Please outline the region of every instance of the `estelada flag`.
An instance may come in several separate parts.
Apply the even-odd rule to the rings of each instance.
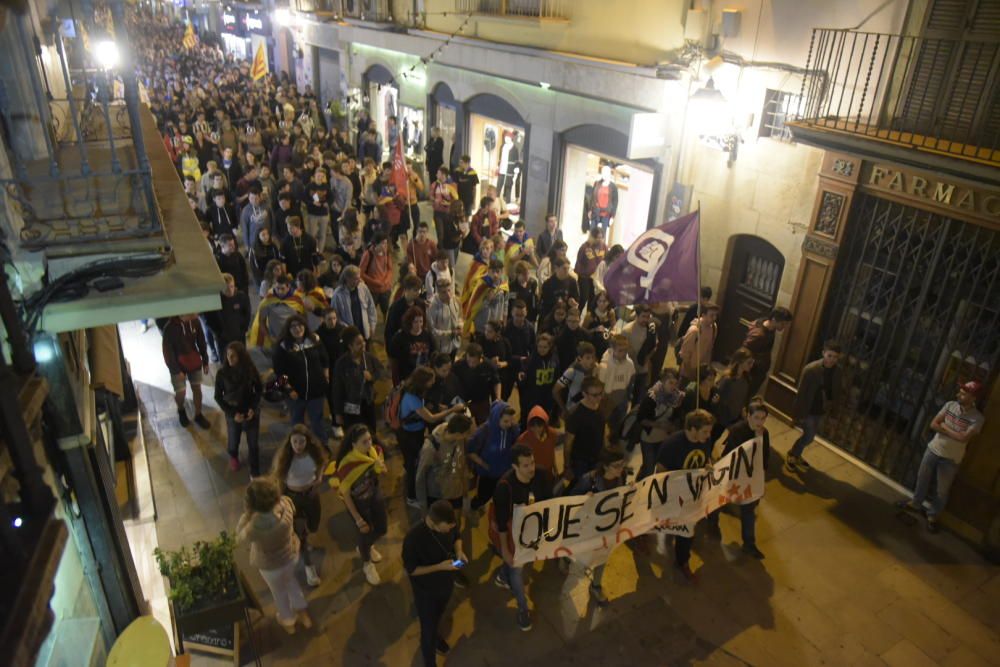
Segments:
[[[648,230],[638,237],[623,255],[608,268],[604,278],[605,289],[610,298],[617,306],[660,303],[671,301],[697,301],[699,297],[699,254],[700,212],[696,211],[687,215],[667,222]]]
[[[182,40],[182,44],[184,48],[190,49],[194,48],[197,44],[198,39],[193,29],[193,24],[188,23]]]
[[[397,138],[396,145],[394,150],[390,180],[395,187],[398,195],[408,197],[408,189],[409,185],[408,174],[403,150],[402,137],[402,133],[398,133]]]
[[[266,54],[263,41],[258,44],[258,47],[254,57],[250,73],[253,80],[256,81],[268,74],[268,66]]]

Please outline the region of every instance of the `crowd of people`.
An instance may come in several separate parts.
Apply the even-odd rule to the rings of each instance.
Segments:
[[[514,507],[559,495],[600,492],[655,473],[701,466],[751,438],[761,438],[768,459],[767,405],[757,396],[767,376],[776,335],[789,325],[793,315],[781,306],[751,324],[742,346],[714,365],[720,310],[705,287],[697,304],[616,305],[604,289],[604,274],[624,248],[606,245],[604,228],[595,224],[572,262],[556,216],[548,215],[535,236],[509,211],[493,184],[480,182],[466,155],[445,166],[434,130],[427,146],[428,185],[415,168],[408,171],[406,191],[399,193],[387,156],[395,140],[390,126],[386,138],[365,114],[351,127],[331,125],[308,86],[301,91],[283,76],[252,82],[248,66],[209,44],[181,49],[182,26],[146,17],[132,25],[149,104],[225,281],[220,310],[159,322],[181,424],[187,428],[186,387],[191,386],[195,425],[207,429],[200,384],[216,363],[214,400],[225,415],[231,469],[241,469],[240,444],[245,438],[250,479],[238,532],[274,596],[278,621],[289,633],[312,624],[295,566],[302,559],[308,586],[321,583],[307,540],[321,527],[320,493],[334,486],[355,526],[360,568],[370,585],[380,584],[378,540],[388,531],[384,483],[387,455],[397,449],[402,460],[405,503],[421,516],[404,540],[402,554],[421,624],[421,652],[428,666],[449,649],[437,629],[467,558],[459,527],[488,517],[490,542],[501,563],[492,580],[515,596],[519,628],[532,628],[522,568],[514,565],[510,527]],[[809,469],[802,452],[815,436],[819,418],[840,392],[839,344],[828,341],[821,359],[807,367],[793,411],[804,432],[785,462],[792,472]],[[286,416],[293,426],[268,467],[259,458],[260,419],[266,409]],[[690,537],[674,538],[674,565],[681,579],[694,583]],[[739,507],[744,553],[757,559],[754,503]],[[591,569],[590,595],[597,605],[610,603],[602,588],[603,565]],[[719,536],[718,511],[704,522],[704,531]],[[376,382],[391,378],[389,396],[377,396]],[[641,464],[634,472],[626,465],[636,451]],[[422,201],[432,218],[421,219]]]

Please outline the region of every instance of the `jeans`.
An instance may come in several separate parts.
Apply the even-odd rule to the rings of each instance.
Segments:
[[[405,491],[407,499],[417,499],[416,488],[416,474],[419,455],[424,442],[424,431],[408,431],[401,428],[398,433],[398,443],[402,454],[405,473]]]
[[[789,452],[789,456],[801,457],[805,447],[813,441],[816,435],[822,415],[810,415],[799,420],[797,425],[802,429],[803,433],[795,442]]]
[[[740,518],[741,522],[741,538],[743,546],[748,547],[756,547],[755,536],[756,508],[759,503],[759,500],[747,504],[739,505]],[[719,526],[719,515],[721,510],[717,510],[706,517],[706,522],[710,525],[715,526]]]
[[[296,613],[307,609],[307,603],[301,587],[295,576],[295,570],[297,563],[297,558],[287,564],[276,569],[259,570],[274,598],[277,609],[278,621],[289,624],[295,621]]]
[[[528,605],[524,586],[523,567],[513,567],[504,562],[499,569],[497,575],[500,579],[509,585],[517,603],[518,612],[528,612]]]
[[[257,413],[252,420],[237,423],[232,415],[226,414],[227,428],[227,451],[232,458],[238,458],[241,435],[246,434],[248,453],[248,462],[251,474],[254,478],[260,476],[260,470],[259,449],[258,445],[259,439],[260,419]]]
[[[297,399],[288,398],[288,405],[292,424],[304,424],[308,416],[309,425],[315,435],[325,444],[328,436],[323,414],[324,398],[305,399],[301,397]]]
[[[329,224],[329,215],[319,215],[305,214],[305,222],[306,232],[312,236],[316,242],[318,252],[322,252],[325,248],[326,240]]]
[[[958,463],[950,459],[939,456],[927,448],[919,468],[916,485],[912,501],[919,508],[929,496],[932,477],[936,476],[936,488],[934,496],[930,500],[930,509],[927,516],[934,518],[943,510],[947,502],[950,490],[958,471]]]
[[[368,499],[353,498],[357,511],[368,525],[370,529],[366,534],[358,530],[358,546],[362,560],[367,563],[370,559],[370,549],[376,540],[387,533],[387,515],[384,498],[380,490],[376,490]]]
[[[420,625],[420,651],[426,667],[436,667],[436,649],[439,636],[439,626],[452,593],[452,586],[448,585],[447,589],[433,590],[428,590],[421,587],[413,586],[414,600]]]

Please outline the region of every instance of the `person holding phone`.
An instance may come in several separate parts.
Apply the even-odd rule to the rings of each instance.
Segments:
[[[425,666],[436,667],[436,653],[446,656],[450,648],[448,644],[439,634],[439,626],[454,588],[455,574],[468,562],[458,530],[455,511],[450,501],[442,499],[432,503],[424,520],[413,527],[404,538],[402,549],[402,559],[413,589],[415,605],[420,623],[420,649]]]

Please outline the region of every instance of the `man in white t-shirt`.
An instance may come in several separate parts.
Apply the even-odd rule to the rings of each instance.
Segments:
[[[928,499],[932,477],[936,475],[936,493],[929,501],[929,508],[926,513],[928,531],[934,532],[938,531],[937,517],[947,503],[948,495],[969,440],[981,431],[985,419],[976,407],[976,401],[983,393],[983,385],[975,380],[960,385],[957,400],[947,402],[931,422],[930,427],[935,433],[927,448],[919,468],[913,500],[897,502],[897,507],[917,511],[923,510],[924,501]]]

